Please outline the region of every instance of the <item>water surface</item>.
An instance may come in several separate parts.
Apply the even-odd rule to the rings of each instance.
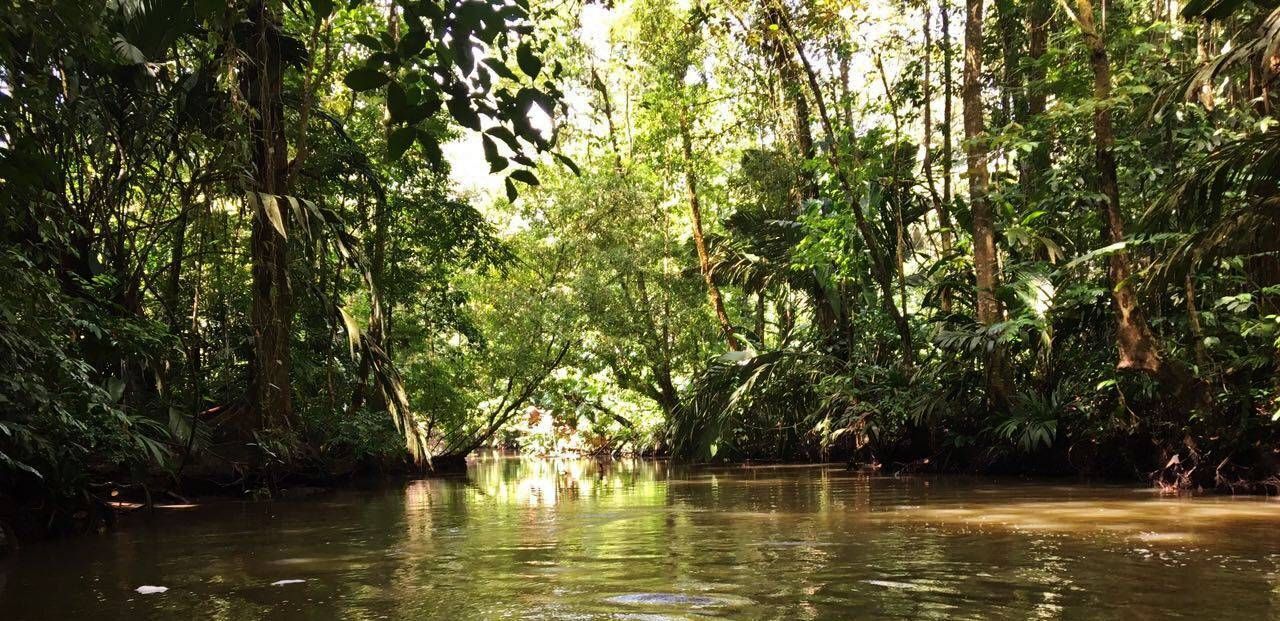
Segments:
[[[127,527],[108,534],[24,547],[16,563],[0,570],[0,619],[648,619],[1280,619],[1280,501],[1254,498],[1170,498],[1146,489],[947,477],[897,478],[850,473],[834,466],[682,468],[659,462],[487,458],[473,464],[466,479],[417,481],[373,491],[330,492],[303,500],[223,503],[132,518]],[[140,586],[168,587],[163,593],[138,594]]]

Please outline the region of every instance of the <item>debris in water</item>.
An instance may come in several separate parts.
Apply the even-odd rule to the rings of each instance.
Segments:
[[[271,586],[282,586],[292,584],[303,583],[307,580],[303,579],[285,579],[283,580],[279,580],[272,583],[271,582]]]
[[[135,592],[144,595],[163,593],[167,591],[169,587],[159,586],[144,585],[135,589]]]

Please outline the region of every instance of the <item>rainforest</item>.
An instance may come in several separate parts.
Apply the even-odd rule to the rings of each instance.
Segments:
[[[1263,564],[1247,579],[1275,580],[1280,552],[1213,529],[1280,525],[1280,380],[1280,9],[1263,0],[5,0],[0,7],[0,560],[30,544],[81,547],[115,560],[126,543],[191,556],[181,537],[277,513],[341,539],[329,521],[358,506],[379,531],[491,528],[496,539],[529,535],[505,506],[645,510],[654,527],[627,532],[639,560],[679,545],[691,563],[645,576],[653,591],[615,593],[573,555],[538,558],[584,572],[567,592],[611,595],[579,610],[529,596],[517,583],[493,582],[513,609],[483,608],[484,590],[459,592],[441,609],[405,594],[371,603],[338,588],[319,599],[353,606],[337,616],[611,618],[619,610],[754,618],[1035,616],[1020,598],[992,607],[954,599],[969,587],[899,574],[841,576],[878,593],[814,593],[775,575],[783,600],[762,592],[708,593],[732,578],[724,565],[694,581],[698,561],[804,563],[826,548],[756,548],[771,537],[895,535],[871,552],[826,555],[832,571],[890,561],[923,541],[958,562],[1027,564],[919,527],[921,519],[963,530],[1004,515],[1001,543],[1021,550],[1030,531],[1073,537],[1091,524],[1053,502],[1067,497],[1111,516],[1124,537],[1153,533],[1160,545],[1215,545]],[[26,607],[18,588],[75,591],[49,581],[75,562],[65,550],[62,564],[0,580],[0,608],[23,618],[84,615],[88,609]],[[517,554],[462,568],[478,576],[507,576],[528,559]],[[280,602],[231,598],[226,618],[258,618]],[[755,514],[779,530],[761,534],[734,523],[699,524],[703,509],[722,521]],[[760,515],[848,520],[814,534]],[[246,554],[289,543],[286,529],[233,544]],[[1088,599],[1063,590],[1054,606],[1119,605],[1123,592]],[[143,617],[185,616],[206,606],[194,594]],[[1239,614],[1260,619],[1280,607],[1274,586]],[[1205,567],[1201,578],[1228,590],[1245,584]],[[476,563],[475,550],[453,539],[438,548]],[[551,540],[595,526],[576,513]],[[1172,526],[1162,506],[1199,512]],[[708,532],[738,547],[703,549]],[[1168,596],[1139,617],[1165,616]]]

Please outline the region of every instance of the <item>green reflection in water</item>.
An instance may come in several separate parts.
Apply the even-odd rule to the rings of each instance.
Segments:
[[[0,585],[0,619],[365,619],[890,618],[905,619],[1280,618],[1280,502],[1260,499],[1164,498],[1145,490],[981,479],[871,477],[824,466],[688,468],[649,461],[538,460],[489,457],[475,462],[466,478],[422,480],[379,490],[337,492],[302,501],[216,504],[135,521],[118,533],[27,547]],[[168,593],[144,596],[133,592],[139,585],[167,585]]]

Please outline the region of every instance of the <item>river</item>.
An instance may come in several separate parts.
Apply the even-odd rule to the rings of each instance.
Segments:
[[[986,478],[869,476],[830,466],[681,467],[653,461],[552,460],[487,457],[472,464],[466,478],[420,480],[378,489],[326,492],[303,500],[222,502],[134,517],[111,533],[26,545],[0,576],[0,620],[33,619],[702,619],[1280,619],[1280,500],[1246,497],[1171,497],[1137,486],[1087,485]],[[163,593],[139,594],[144,586],[165,587]]]

